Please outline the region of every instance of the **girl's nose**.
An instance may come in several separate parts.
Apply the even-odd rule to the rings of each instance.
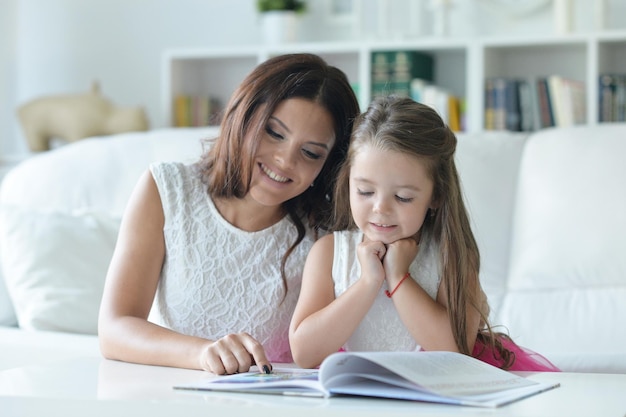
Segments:
[[[388,210],[388,206],[386,201],[384,198],[380,197],[375,200],[373,208],[374,212],[379,213],[384,213]]]

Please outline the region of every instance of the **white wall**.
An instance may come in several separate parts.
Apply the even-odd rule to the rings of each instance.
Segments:
[[[16,28],[15,21],[17,0],[0,1],[0,113],[0,161],[2,161],[6,149],[11,148],[10,144],[14,143],[17,139],[15,118],[14,113],[14,104],[16,100],[15,86],[16,78],[15,70],[16,50]]]
[[[254,44],[259,42],[260,34],[254,0],[0,0],[0,63],[0,159],[13,155],[24,155],[28,152],[15,116],[15,107],[34,98],[47,95],[80,93],[89,89],[93,80],[98,80],[104,95],[120,106],[143,106],[147,111],[152,127],[163,127],[160,117],[160,92],[161,54],[164,49],[180,47],[208,47],[218,45]],[[459,36],[537,33],[552,33],[551,9],[547,7],[535,14],[525,18],[502,17],[484,6],[485,0],[455,0],[451,16],[450,36]],[[304,39],[309,40],[347,39],[353,33],[349,28],[327,19],[327,0],[309,0],[309,12],[304,19]],[[423,36],[431,33],[431,21],[427,7],[431,0],[387,0],[396,10],[393,18],[401,19],[411,2],[418,2],[423,9],[418,34]],[[361,2],[365,26],[358,37],[365,38],[379,36],[374,24],[377,0],[356,0]],[[594,3],[587,0],[574,0],[577,4],[576,21],[577,30],[590,30],[589,8]],[[610,0],[612,11],[609,26],[626,25],[619,17],[626,15],[626,0]],[[407,33],[409,29],[397,31],[397,22],[387,34],[392,37]]]
[[[93,80],[98,80],[104,96],[121,106],[145,106],[153,127],[158,127],[161,54],[165,48],[244,43],[254,42],[254,31],[242,29],[255,26],[255,9],[252,1],[230,0],[10,0],[17,2],[17,17],[16,106],[39,96],[87,92]],[[3,137],[2,148],[10,152],[24,152],[26,148],[23,139],[6,141]],[[237,19],[232,20],[236,10]]]

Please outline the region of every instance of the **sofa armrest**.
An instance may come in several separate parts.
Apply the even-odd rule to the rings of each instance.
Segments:
[[[37,331],[29,331],[12,327],[0,326],[0,369],[2,370],[25,366],[29,366],[49,363],[61,360],[70,359],[80,356],[89,357],[101,357],[97,336],[89,335],[82,335],[59,332]]]

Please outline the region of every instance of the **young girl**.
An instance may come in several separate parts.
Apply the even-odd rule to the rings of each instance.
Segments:
[[[247,371],[253,363],[269,372],[271,361],[292,362],[288,341],[288,326],[299,291],[303,264],[319,229],[328,229],[332,213],[332,192],[338,165],[345,158],[353,122],[359,111],[357,100],[345,74],[313,54],[293,54],[271,58],[253,70],[234,93],[224,113],[219,136],[198,162],[190,165],[174,162],[154,163],[140,180],[128,204],[106,280],[99,318],[99,336],[102,353],[108,358],[146,364],[201,369],[220,374]],[[157,307],[154,321],[147,320],[154,301]]]
[[[488,323],[489,307],[479,282],[479,252],[469,222],[454,161],[456,138],[433,109],[406,98],[388,97],[375,100],[356,123],[347,159],[339,174],[335,191],[336,221],[333,234],[325,236],[315,243],[306,261],[301,292],[290,327],[290,341],[294,359],[301,367],[316,367],[330,354],[341,349],[356,351],[417,350],[446,350],[468,354],[507,370],[558,370],[547,359],[517,346],[506,335],[493,332]]]

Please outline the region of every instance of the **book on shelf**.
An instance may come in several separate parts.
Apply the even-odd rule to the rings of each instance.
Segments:
[[[554,118],[554,125],[560,127],[569,126],[584,123],[586,118],[585,95],[585,86],[584,82],[571,79],[556,75],[552,75],[547,78]]]
[[[626,74],[605,73],[599,76],[599,93],[598,102],[599,114],[598,120],[601,122],[622,122],[626,121]]]
[[[494,108],[493,112],[494,130],[502,130],[506,129],[506,114],[507,110],[506,108],[507,102],[511,102],[506,97],[506,86],[507,80],[503,78],[496,78],[494,81],[494,85],[492,93],[494,97],[493,100]]]
[[[626,74],[619,74],[617,80],[616,94],[615,96],[613,117],[615,122],[622,122],[626,121]]]
[[[488,130],[531,131],[554,126],[562,127],[586,123],[586,107],[585,86],[584,82],[555,75],[545,77],[531,77],[518,79],[511,77],[493,77],[485,80],[485,108],[484,113],[485,127]]]
[[[464,130],[464,103],[462,98],[452,94],[446,89],[433,84],[427,80],[420,78],[411,79],[409,96],[415,101],[429,106],[436,110],[444,122],[454,131],[460,131]]]
[[[503,114],[504,122],[504,129],[512,131],[521,131],[522,124],[521,121],[522,117],[521,110],[521,101],[519,91],[521,84],[519,80],[513,79],[507,79],[504,83],[504,110]]]
[[[486,79],[485,88],[485,128],[489,130],[506,130],[517,131],[521,130],[521,121],[520,96],[518,91],[520,84],[518,80],[512,78],[496,77]]]
[[[462,131],[464,127],[462,113],[464,108],[459,97],[450,94],[447,101],[448,107],[447,123],[449,127],[452,131],[457,132]]]
[[[197,127],[215,124],[217,116],[222,109],[218,100],[214,98],[205,96],[185,95],[178,95],[174,98],[173,109],[173,123],[175,127]]]
[[[613,119],[613,98],[615,94],[616,84],[614,74],[603,74],[599,76],[599,116],[599,122],[611,122]]]
[[[277,368],[269,374],[254,371],[226,376],[210,377],[195,382],[177,385],[173,388],[184,390],[213,391],[287,395],[327,398],[340,395],[372,397],[482,407],[498,407],[558,387],[558,383],[542,383],[505,371],[469,356],[453,352],[337,352],[324,359],[319,369]]]
[[[424,79],[433,82],[434,61],[433,57],[429,54],[417,51],[403,50],[397,50],[395,51],[376,51],[371,53],[371,93],[372,97],[394,94],[409,96],[411,81],[416,78]]]
[[[537,99],[536,96],[536,87],[531,87],[531,81],[527,80],[519,80],[518,88],[520,120],[519,123],[519,130],[527,132],[539,129],[538,123],[539,117],[538,110],[538,106],[534,105]]]
[[[416,101],[428,105],[436,110],[448,126],[455,131],[463,130],[463,113],[464,107],[461,98],[453,95],[444,88],[434,84],[434,59],[432,55],[424,52],[407,50],[394,50],[392,51],[375,51],[371,53],[371,97],[391,95],[391,94],[410,97]]]
[[[550,92],[548,87],[547,78],[541,77],[536,80],[537,86],[537,90],[538,102],[540,118],[540,127],[543,128],[555,126],[554,118],[552,110],[552,100],[550,96]]]
[[[520,106],[522,116],[521,125],[522,132],[530,132],[541,129],[543,127],[541,119],[541,105],[539,95],[539,77],[532,76],[520,80],[519,90]]]
[[[493,78],[488,78],[485,80],[484,93],[484,126],[486,130],[495,130],[495,96],[494,91],[495,87]]]

